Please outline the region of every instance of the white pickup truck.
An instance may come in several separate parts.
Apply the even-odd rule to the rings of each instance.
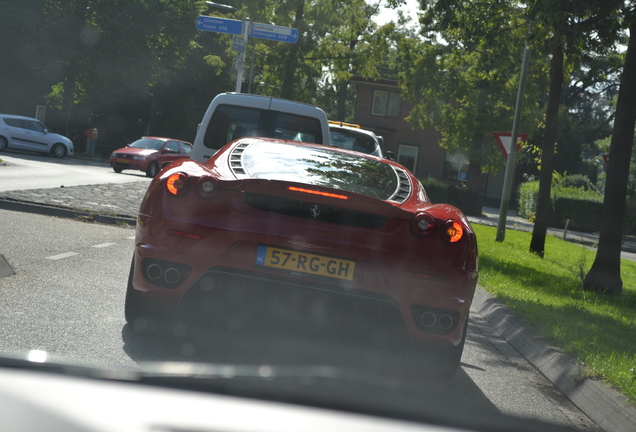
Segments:
[[[245,94],[229,93],[224,93],[216,96],[208,108],[198,129],[193,145],[191,158],[200,162],[205,162],[219,149],[229,142],[245,136],[253,136],[277,138],[330,145],[330,136],[328,120],[323,110],[311,105],[277,98]]]

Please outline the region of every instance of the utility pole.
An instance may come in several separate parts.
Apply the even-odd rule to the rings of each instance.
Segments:
[[[503,242],[505,238],[506,222],[515,169],[516,149],[518,138],[519,119],[521,114],[522,103],[529,60],[530,51],[528,47],[528,42],[526,41],[524,47],[520,76],[520,80],[518,90],[514,116],[510,149],[508,155],[505,172],[504,183],[500,208],[500,212],[497,230],[496,241]]]

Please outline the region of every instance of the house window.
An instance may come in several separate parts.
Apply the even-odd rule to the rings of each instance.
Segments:
[[[401,107],[401,98],[399,92],[394,92],[375,90],[373,95],[372,114],[373,115],[392,117],[400,117]]]
[[[446,180],[451,180],[453,181],[457,180],[462,181],[467,181],[468,164],[468,160],[467,156],[461,153],[449,154],[447,153],[445,157],[443,172],[443,178]]]
[[[415,173],[417,167],[417,163],[419,154],[419,146],[400,144],[398,149],[397,162],[401,164],[407,168],[413,173]]]

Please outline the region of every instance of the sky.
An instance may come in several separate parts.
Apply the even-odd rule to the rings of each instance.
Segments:
[[[375,20],[380,26],[392,20],[397,22],[397,12],[391,9],[384,8],[376,18]],[[414,23],[417,23],[417,12],[419,8],[418,0],[407,0],[406,5],[400,8],[400,10],[404,10],[405,14],[411,15]],[[373,3],[378,0],[368,0],[368,3]]]

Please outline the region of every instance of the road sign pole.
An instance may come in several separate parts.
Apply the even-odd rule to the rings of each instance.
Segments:
[[[518,140],[518,126],[521,109],[524,90],[529,60],[529,50],[527,40],[524,48],[520,77],[514,117],[512,131],[511,143],[506,165],[503,190],[500,207],[500,212],[496,237],[496,241],[503,242],[505,238],[506,221],[509,205],[510,195],[514,176],[516,153],[516,147]]]
[[[236,86],[235,93],[241,93],[245,60],[245,50],[238,53],[236,58],[237,68],[237,75]],[[247,43],[249,35],[250,19],[246,17],[243,22],[243,38],[245,47],[247,47]]]

